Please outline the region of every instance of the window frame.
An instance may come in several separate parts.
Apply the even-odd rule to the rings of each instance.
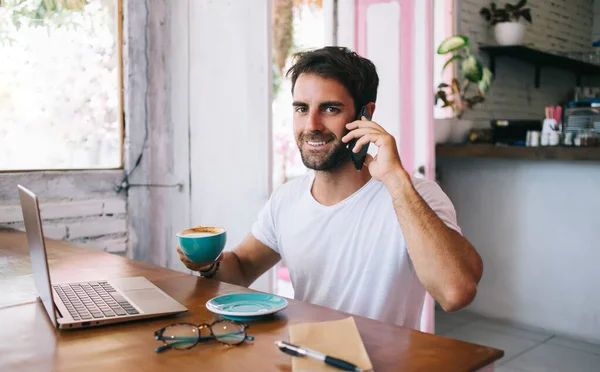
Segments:
[[[116,4],[117,30],[118,46],[117,50],[118,56],[118,79],[119,101],[119,110],[120,146],[120,157],[119,166],[107,168],[56,168],[22,169],[0,169],[0,174],[4,179],[8,175],[13,174],[21,176],[26,173],[47,172],[55,173],[64,172],[84,172],[89,176],[96,172],[103,172],[112,171],[116,178],[123,174],[125,166],[125,125],[124,118],[125,114],[124,107],[124,69],[123,46],[124,42],[123,35],[123,0],[115,0]],[[0,183],[0,196],[3,194],[2,183]]]

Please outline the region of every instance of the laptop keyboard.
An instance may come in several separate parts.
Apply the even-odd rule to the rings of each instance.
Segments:
[[[87,283],[82,283],[58,285],[53,285],[56,292],[65,305],[74,320],[84,320],[140,314],[135,308],[107,282],[89,282]]]

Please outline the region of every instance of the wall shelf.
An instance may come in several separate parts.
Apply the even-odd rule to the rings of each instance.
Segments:
[[[436,157],[461,158],[485,158],[508,159],[541,160],[582,161],[600,161],[600,147],[527,147],[485,144],[470,144],[458,145],[442,144],[436,146]]]
[[[535,87],[539,89],[540,83],[540,71],[542,67],[555,67],[564,69],[572,72],[576,74],[576,83],[578,87],[581,83],[581,75],[587,75],[600,74],[600,65],[598,65],[543,51],[520,45],[516,46],[482,46],[478,49],[487,53],[490,58],[490,70],[495,74],[496,65],[495,60],[497,56],[505,56],[522,60],[533,64],[535,68]]]

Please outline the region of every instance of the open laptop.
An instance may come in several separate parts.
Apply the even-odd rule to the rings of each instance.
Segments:
[[[99,279],[95,281],[66,283],[51,283],[37,195],[22,186],[18,185],[19,194],[29,248],[35,285],[40,298],[54,326],[60,329],[79,328],[161,316],[184,312],[189,310],[143,277],[134,277],[105,280]]]

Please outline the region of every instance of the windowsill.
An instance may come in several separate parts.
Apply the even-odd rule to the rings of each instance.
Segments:
[[[123,172],[123,167],[116,168],[100,168],[74,169],[76,168],[68,169],[33,169],[11,170],[0,170],[0,174],[23,173],[33,173],[38,172],[36,173],[51,172],[59,173],[76,172]]]
[[[0,180],[0,204],[10,204],[18,201],[17,184],[21,184],[36,193],[41,199],[82,199],[107,196],[117,194],[114,188],[117,183],[121,181],[124,173],[124,169],[113,169],[109,170],[84,170],[62,171],[42,171],[8,172],[2,173]]]

